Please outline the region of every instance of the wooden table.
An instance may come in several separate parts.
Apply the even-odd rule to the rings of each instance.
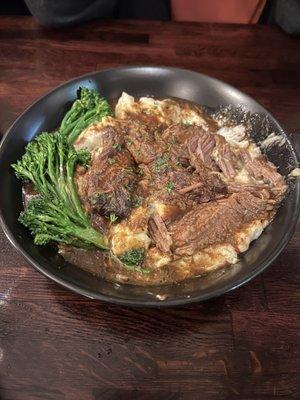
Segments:
[[[245,286],[220,298],[184,308],[171,309],[129,309],[89,300],[65,290],[36,272],[11,246],[2,233],[0,239],[0,397],[3,400],[25,400],[29,399],[66,400],[146,400],[151,399],[178,400],[292,399],[300,396],[299,375],[300,371],[299,324],[300,298],[299,294],[300,232],[299,228],[288,246],[268,270]],[[275,27],[151,22],[94,22],[70,29],[50,30],[41,27],[30,17],[0,17],[0,132],[4,132],[18,115],[38,97],[68,79],[87,72],[124,64],[156,64],[182,67],[205,73],[226,81],[252,96],[273,112],[278,119],[291,134],[300,130],[300,40],[285,34]]]

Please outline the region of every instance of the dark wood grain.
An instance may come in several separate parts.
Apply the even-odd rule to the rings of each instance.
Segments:
[[[299,228],[294,237],[281,255],[268,270],[245,286],[217,299],[185,308],[157,310],[153,309],[128,309],[85,299],[63,289],[45,278],[28,265],[16,252],[1,232],[0,239],[0,400],[127,400],[144,400],[153,399],[176,400],[295,399],[300,397],[299,296],[300,232]],[[205,73],[226,81],[254,97],[273,113],[297,141],[300,130],[300,41],[274,27],[133,21],[115,22],[94,22],[77,27],[55,30],[42,28],[30,17],[0,17],[0,133],[4,133],[19,113],[45,92],[66,80],[89,71],[125,64],[156,64],[182,67]]]

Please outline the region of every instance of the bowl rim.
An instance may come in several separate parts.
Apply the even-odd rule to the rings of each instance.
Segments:
[[[124,306],[145,307],[156,307],[160,308],[165,307],[186,305],[201,302],[221,295],[236,289],[244,285],[261,273],[278,257],[294,234],[299,219],[300,211],[300,184],[297,180],[294,190],[296,191],[296,205],[293,217],[293,223],[284,234],[280,243],[276,250],[267,257],[245,276],[238,279],[234,284],[229,283],[208,293],[196,295],[192,297],[186,297],[162,300],[136,300],[116,297],[88,290],[75,283],[68,282],[52,273],[42,266],[19,245],[13,233],[6,223],[3,210],[0,207],[0,224],[7,238],[14,248],[38,271],[45,276],[67,289],[91,299],[104,301],[110,303]],[[117,73],[126,70],[151,69],[172,71],[177,72],[186,72],[200,76],[213,82],[227,86],[228,88],[241,93],[246,98],[258,105],[265,114],[271,117],[278,128],[285,136],[288,143],[294,151],[298,162],[297,152],[292,142],[272,113],[250,96],[231,85],[223,81],[205,74],[187,69],[155,65],[132,65],[128,66],[122,66],[94,71],[74,77],[64,82],[52,89],[48,91],[27,107],[11,125],[7,130],[0,143],[0,161],[5,152],[7,139],[10,133],[31,108],[35,107],[43,100],[57,91],[75,81],[90,78],[100,73],[109,72]],[[180,282],[174,284],[180,286]]]

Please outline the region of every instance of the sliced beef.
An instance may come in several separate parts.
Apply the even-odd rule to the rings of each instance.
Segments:
[[[198,204],[207,202],[216,199],[224,197],[227,193],[227,187],[217,174],[207,172],[204,174],[202,174],[201,178],[196,174],[192,175],[195,177],[196,182],[189,185],[181,187],[178,191],[181,195],[185,194],[189,198]]]
[[[191,165],[196,169],[196,171],[202,170],[202,163],[208,168],[215,170],[217,166],[212,158],[212,153],[216,143],[214,135],[210,134],[206,132],[200,132],[190,138],[187,142],[188,151]]]
[[[222,181],[219,176],[213,172],[202,163],[203,167],[201,173],[196,171],[191,166],[187,167],[178,162],[168,151],[157,157],[152,161],[147,164],[141,164],[140,167],[144,178],[139,182],[143,197],[148,197],[148,203],[158,202],[178,208],[173,212],[181,214],[181,210],[186,210],[196,204],[207,202],[214,199],[222,197],[227,193],[226,185]]]
[[[115,188],[111,192],[101,193],[97,192],[95,196],[91,200],[94,214],[96,211],[107,217],[109,217],[114,214],[116,216],[120,219],[125,217],[129,214],[132,205],[130,193],[128,189],[122,186]]]
[[[78,171],[75,180],[77,184],[79,196],[87,211],[93,214],[97,213],[106,217],[108,217],[113,214],[120,218],[126,217],[129,213],[133,205],[134,191],[138,181],[138,176],[134,161],[131,155],[126,149],[115,146],[113,147],[106,147],[102,152],[94,154],[90,167],[83,174]]]
[[[149,225],[148,229],[150,234],[156,245],[163,253],[169,253],[172,245],[172,240],[170,235],[163,220],[157,212],[153,212],[149,219],[148,225],[149,223]]]
[[[211,169],[215,169],[216,165],[211,156],[213,150],[215,146],[215,142],[214,135],[206,131],[201,126],[191,125],[187,126],[180,124],[173,124],[165,130],[158,140],[162,140],[169,151],[172,158],[176,160],[184,166],[192,165],[196,170],[197,172],[201,172],[203,166]]]
[[[99,149],[103,149],[111,147],[115,144],[124,144],[124,136],[123,127],[122,123],[110,117],[106,117],[102,122],[91,125],[84,130],[77,139],[74,144],[75,148],[82,148],[86,149],[91,152]]]
[[[157,141],[162,141],[166,144],[183,144],[186,142],[187,138],[191,137],[195,132],[195,129],[199,129],[200,128],[193,126],[195,125],[189,125],[191,126],[181,124],[177,124],[173,124],[168,126],[161,134],[156,136]]]
[[[249,192],[242,192],[233,194],[227,198],[205,204],[198,205],[194,207],[179,220],[170,225],[169,229],[173,242],[175,253],[179,255],[189,255],[208,246],[219,243],[233,242],[233,235],[236,230],[241,228],[245,224],[255,219],[267,218],[268,214],[266,202],[260,198],[255,196]]]
[[[219,177],[207,171],[202,176],[190,169],[186,168],[181,165],[175,164],[171,158],[165,155],[164,157],[159,157],[151,163],[146,166],[140,166],[145,175],[143,181],[151,200],[159,200],[166,204],[176,204],[180,209],[185,209],[195,204],[209,201],[226,194],[226,187]]]
[[[92,226],[97,230],[104,234],[107,234],[109,226],[109,222],[108,219],[107,219],[98,213],[94,211],[92,211],[91,215],[90,213],[90,218]]]
[[[153,135],[157,132],[162,132],[165,128],[166,130],[167,125],[164,121],[163,123],[158,116],[147,111],[148,110],[143,110],[142,112],[138,113],[131,112],[127,112],[127,118],[121,122],[127,125],[140,125],[145,127],[147,131],[148,132]]]
[[[141,164],[139,163],[147,164],[154,160],[162,151],[159,145],[155,140],[155,137],[153,131],[149,129],[148,125],[146,125],[138,121],[130,121],[127,125],[126,129],[125,144],[129,152],[130,152],[136,163]]]
[[[216,146],[213,152],[213,157],[216,163],[219,167],[225,176],[225,177],[229,179],[233,179],[236,175],[238,171],[239,165],[239,160],[233,152],[229,145],[226,141],[222,136],[216,135],[215,138],[216,142]]]
[[[265,184],[252,185],[250,184],[242,184],[230,183],[227,187],[228,192],[230,193],[249,192],[255,196],[260,198],[265,201],[267,205],[267,209],[269,210],[273,209],[278,201],[278,199],[275,199],[272,192],[270,190],[269,186]]]
[[[231,183],[229,183],[227,187],[229,193],[236,193],[246,191],[252,192],[254,191],[256,192],[268,186],[264,184],[257,185],[253,184],[245,184],[233,182]]]
[[[198,189],[202,187],[203,187],[203,182],[199,182],[192,184],[188,186],[186,186],[178,190],[179,193],[181,194],[185,194],[191,192],[193,192]]]
[[[245,167],[250,175],[255,179],[260,180],[264,180],[271,184],[275,187],[278,183],[282,183],[283,179],[282,175],[278,174],[276,167],[266,159],[263,155],[253,158],[250,153],[247,149],[242,149],[240,152],[241,159],[244,163]]]
[[[245,192],[234,194],[227,199],[222,199],[217,202],[221,205],[225,205],[225,207],[229,207],[242,215],[241,219],[243,223],[247,223],[255,219],[263,218],[267,216],[267,205],[263,198],[263,196],[259,196],[257,192],[256,195],[252,193],[245,191]]]
[[[240,150],[240,158],[244,164],[246,169],[250,176],[256,180],[263,181],[268,185],[273,198],[278,204],[282,199],[287,189],[287,185],[283,176],[279,174],[275,166],[270,162],[267,159],[264,155],[260,155],[254,158],[247,149]]]
[[[124,145],[125,140],[124,139],[124,133],[125,131],[123,126],[119,123],[116,127],[109,126],[103,131],[102,136],[102,148],[105,149],[113,148],[117,153]]]

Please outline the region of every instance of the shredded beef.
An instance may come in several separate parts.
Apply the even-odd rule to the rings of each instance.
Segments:
[[[157,212],[154,212],[150,217],[148,222],[149,226],[149,232],[156,245],[162,252],[166,253],[170,252],[170,249],[172,245],[172,240],[170,235],[164,222],[160,216]]]
[[[227,198],[195,206],[179,220],[170,225],[169,229],[173,242],[176,254],[182,255],[189,254],[202,249],[213,244],[222,243],[226,241],[232,241],[234,232],[246,223],[256,219],[266,217],[267,213],[266,201],[246,191],[233,194]]]

